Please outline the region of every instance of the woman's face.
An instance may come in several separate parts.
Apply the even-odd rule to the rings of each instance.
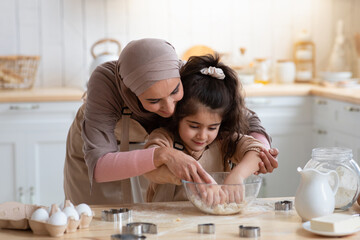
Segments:
[[[182,99],[183,95],[183,89],[182,84],[180,78],[174,78],[170,79],[162,80],[154,84],[148,89],[140,95],[138,97],[142,105],[147,111],[155,113],[162,117],[167,118],[171,117],[174,112],[175,106],[178,101]]]

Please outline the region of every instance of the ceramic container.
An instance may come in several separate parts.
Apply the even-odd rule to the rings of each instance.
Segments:
[[[295,208],[298,214],[302,219],[304,221],[308,221],[312,219],[312,218],[324,216],[333,213],[335,206],[335,195],[337,191],[339,179],[337,174],[335,171],[331,171],[324,173],[319,171],[315,169],[306,169],[302,170],[300,167],[296,170],[301,174],[301,179],[300,184],[296,192],[295,199]],[[332,189],[329,183],[329,176],[332,174],[335,180],[335,184]]]
[[[279,83],[287,83],[285,84],[293,83],[295,79],[296,72],[295,63],[289,60],[278,60],[276,67],[276,78]]]

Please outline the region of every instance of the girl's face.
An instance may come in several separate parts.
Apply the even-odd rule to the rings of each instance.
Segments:
[[[178,101],[182,99],[183,95],[183,89],[182,84],[180,78],[174,78],[170,79],[162,80],[154,84],[148,89],[140,95],[138,97],[142,105],[147,111],[155,113],[162,117],[167,118],[171,117],[174,112],[175,106]]]
[[[208,145],[212,143],[216,137],[218,133],[222,119],[220,114],[209,110],[207,107],[201,106],[198,111],[195,115],[188,116],[182,119],[179,123],[179,133],[180,137],[184,143],[187,148],[193,151],[200,151],[204,149]]]

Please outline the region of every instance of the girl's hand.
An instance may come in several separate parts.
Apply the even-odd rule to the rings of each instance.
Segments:
[[[220,185],[211,185],[206,188],[206,195],[203,195],[202,198],[206,205],[211,207],[215,206],[219,204],[223,204],[227,202],[227,196],[225,192],[223,190]]]
[[[222,188],[225,193],[229,203],[235,202],[238,204],[242,202],[244,197],[244,193],[243,178],[240,174],[237,174],[233,172],[228,175],[224,182],[224,184],[231,184],[229,185],[223,186]],[[231,185],[233,184],[238,184],[236,185]]]
[[[273,148],[269,149],[263,149],[263,151],[259,154],[262,161],[262,162],[259,163],[259,171],[258,171],[253,174],[259,175],[257,174],[262,173],[264,174],[273,172],[274,169],[278,167],[278,164],[277,157],[279,153],[278,149],[276,148]]]

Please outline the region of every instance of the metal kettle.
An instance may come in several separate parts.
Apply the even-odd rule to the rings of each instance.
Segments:
[[[120,42],[115,39],[108,38],[104,38],[99,40],[92,45],[91,50],[91,54],[94,58],[90,66],[89,72],[90,76],[97,66],[108,61],[113,61],[118,59],[121,51],[121,46]],[[116,45],[117,49],[117,51],[112,51],[105,50],[102,52],[96,54],[95,52],[95,48],[99,47],[98,46],[106,44],[107,43],[112,43]]]

